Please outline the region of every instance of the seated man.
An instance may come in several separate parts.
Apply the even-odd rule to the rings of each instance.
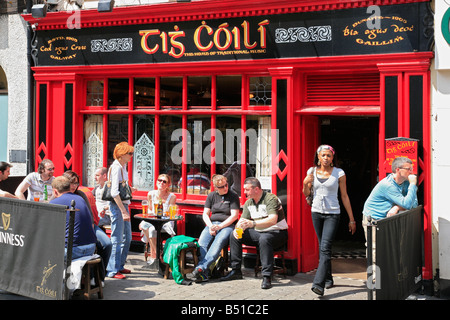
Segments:
[[[61,176],[54,179],[52,183],[53,191],[55,199],[50,201],[51,204],[55,204],[64,205],[70,207],[72,200],[75,200],[75,209],[80,210],[75,212],[72,255],[72,259],[76,259],[85,256],[89,256],[94,254],[96,246],[96,237],[94,231],[92,216],[85,200],[80,196],[70,192],[70,183],[69,179],[63,176]],[[66,218],[66,233],[65,237],[66,241],[66,253],[67,249],[69,230],[70,212],[67,211]]]
[[[198,241],[200,248],[199,262],[192,274],[196,281],[204,281],[208,280],[209,274],[209,269],[213,262],[215,262],[220,255],[222,248],[228,245],[230,235],[233,231],[235,222],[238,218],[240,205],[239,201],[239,197],[234,191],[230,190],[227,182],[227,178],[222,175],[213,175],[212,181],[216,192],[210,192],[206,200],[203,215],[203,219],[206,225],[201,234]]]
[[[238,279],[242,279],[241,265],[242,259],[242,243],[247,245],[258,246],[261,260],[263,279],[261,289],[268,289],[272,287],[271,282],[274,258],[273,251],[286,243],[287,239],[287,224],[281,202],[276,195],[267,192],[261,189],[261,185],[258,179],[251,177],[244,180],[244,192],[248,200],[245,202],[242,215],[236,226],[243,229],[242,239],[239,239],[235,229],[230,236],[230,245],[231,265],[232,271],[226,276],[220,279],[224,281]]]
[[[52,182],[54,178],[54,172],[55,168],[53,162],[48,159],[44,159],[38,166],[38,171],[30,173],[24,179],[19,185],[15,191],[15,195],[20,199],[25,200],[24,193],[28,190],[27,200],[33,200],[34,194],[37,193],[44,194],[46,190],[48,199],[41,199],[44,200],[52,200]]]
[[[12,165],[6,162],[1,161],[0,164],[0,181],[3,181],[7,179],[10,174],[10,169],[12,166]],[[15,198],[17,197],[8,192],[0,189],[0,197]]]

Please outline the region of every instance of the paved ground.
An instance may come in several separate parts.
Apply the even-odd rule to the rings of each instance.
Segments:
[[[221,312],[225,314],[225,308],[232,304],[252,306],[256,303],[259,308],[264,305],[271,306],[273,303],[292,306],[292,302],[301,300],[305,301],[322,300],[352,300],[367,301],[368,297],[365,281],[365,261],[354,259],[353,261],[336,259],[333,263],[333,270],[335,286],[325,291],[324,297],[319,297],[310,290],[314,272],[306,273],[299,273],[293,276],[275,276],[273,283],[273,288],[266,290],[261,289],[261,275],[255,278],[253,269],[243,268],[244,279],[225,282],[213,280],[199,284],[195,283],[188,285],[179,285],[172,279],[165,279],[157,272],[141,268],[146,264],[143,253],[130,252],[126,267],[131,269],[132,273],[122,280],[106,278],[104,289],[104,300],[125,301],[153,301],[153,305],[174,306],[172,310],[168,309],[168,313],[175,311],[174,315],[180,315],[187,306],[192,309],[194,304],[198,306],[222,306]],[[23,300],[24,298],[4,292],[0,292],[0,300]],[[433,297],[414,295],[409,300],[437,300]],[[185,309],[188,314],[195,315],[196,311]],[[95,294],[91,299],[98,300]],[[347,264],[351,262],[351,269]]]

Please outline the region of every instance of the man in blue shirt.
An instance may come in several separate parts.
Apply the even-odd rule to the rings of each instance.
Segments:
[[[392,174],[390,174],[379,182],[372,191],[365,203],[363,210],[363,223],[364,229],[366,232],[367,219],[370,215],[371,218],[376,220],[385,218],[395,214],[403,210],[409,210],[418,206],[417,193],[417,176],[411,173],[413,169],[412,162],[411,160],[405,157],[397,157],[392,164]]]
[[[75,213],[74,229],[73,240],[72,259],[76,259],[85,256],[89,256],[94,254],[96,246],[96,238],[93,226],[93,219],[89,209],[84,199],[80,196],[70,192],[70,180],[63,176],[61,176],[54,179],[52,183],[53,191],[56,198],[50,201],[50,203],[64,205],[70,207],[72,200],[75,200],[75,209],[79,209]],[[66,219],[66,234],[65,232],[66,250],[67,250],[68,235],[69,231],[70,212],[67,210]]]

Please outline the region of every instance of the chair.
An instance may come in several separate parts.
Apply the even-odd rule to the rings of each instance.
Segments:
[[[275,256],[279,256],[281,259],[282,263],[282,267],[276,266],[274,262],[273,270],[273,274],[282,274],[285,278],[287,273],[287,269],[285,263],[284,253],[285,253],[285,247],[281,247],[274,250],[274,259],[276,257]],[[255,277],[257,277],[258,273],[261,271],[259,247],[256,247],[257,252],[256,253],[256,261],[254,269],[255,273]]]
[[[180,271],[184,278],[187,273],[189,273],[193,272],[196,265],[198,264],[197,247],[188,247],[181,250],[179,256],[179,261]],[[170,269],[169,264],[166,264],[165,269],[165,273],[164,278],[168,280]],[[188,263],[186,256],[189,251],[192,254],[193,258],[193,264]]]
[[[100,269],[102,266],[102,258],[96,258],[87,261],[83,267],[82,272],[81,284],[83,289],[81,290],[85,299],[89,300],[91,294],[97,293],[99,299],[103,299],[103,291],[100,274]],[[92,267],[95,284],[94,287],[91,286],[91,269]]]

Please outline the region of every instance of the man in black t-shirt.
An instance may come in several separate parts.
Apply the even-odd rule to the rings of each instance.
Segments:
[[[240,207],[239,196],[234,192],[229,189],[227,179],[222,175],[215,175],[212,180],[215,191],[210,193],[206,200],[203,215],[203,219],[206,225],[199,238],[198,243],[200,247],[200,253],[199,262],[192,274],[196,281],[207,281],[209,274],[209,268],[212,263],[217,260],[223,247],[228,244],[229,238],[234,229],[234,225],[238,217]]]

